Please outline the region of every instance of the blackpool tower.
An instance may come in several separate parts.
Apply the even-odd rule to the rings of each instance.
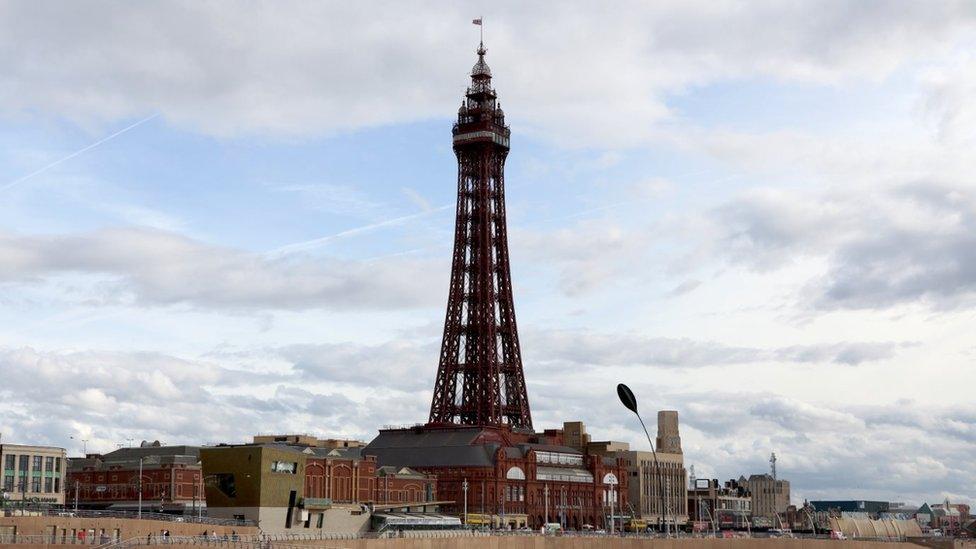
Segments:
[[[458,191],[452,268],[443,337],[429,420],[430,424],[450,424],[509,427],[531,430],[532,424],[524,377],[514,309],[507,239],[504,187],[504,165],[509,149],[510,132],[491,82],[491,72],[485,61],[485,50],[482,43],[477,51],[478,59],[471,72],[471,79],[453,128],[453,147],[458,163]]]

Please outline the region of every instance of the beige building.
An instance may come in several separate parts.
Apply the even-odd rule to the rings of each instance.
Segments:
[[[790,504],[790,481],[774,479],[771,474],[753,474],[747,479],[740,477],[739,484],[751,492],[753,516],[773,519],[785,514]]]
[[[688,519],[687,496],[687,474],[683,462],[677,411],[659,411],[658,416],[658,430],[656,443],[657,457],[661,470],[662,480],[659,484],[652,451],[631,451],[628,443],[615,441],[591,441],[580,422],[564,423],[564,435],[568,444],[580,442],[588,453],[608,457],[623,458],[628,471],[628,500],[632,508],[623,510],[625,515],[632,514],[646,521],[652,527],[662,523],[661,500],[661,484],[664,489],[667,524],[683,527]]]
[[[677,411],[659,411],[656,446],[658,463],[660,468],[661,482],[659,482],[652,451],[629,451],[617,453],[619,456],[625,458],[630,477],[629,490],[629,501],[635,507],[634,511],[651,526],[663,522],[673,526],[683,527],[688,522],[687,495],[687,472],[684,466],[679,432],[678,415]],[[665,509],[662,514],[661,491],[662,487],[664,491],[664,501]]]
[[[591,437],[586,431],[584,423],[580,421],[575,421],[571,422],[564,422],[562,431],[563,443],[567,446],[583,451],[587,448],[591,441]]]
[[[366,442],[350,439],[337,439],[331,438],[325,439],[321,439],[311,435],[299,434],[272,435],[255,435],[253,438],[253,444],[285,444],[310,447],[323,448],[361,448],[366,446]]]
[[[65,448],[12,444],[0,444],[0,465],[2,465],[1,487],[5,503],[26,501],[30,502],[63,505],[65,501],[66,452]]]

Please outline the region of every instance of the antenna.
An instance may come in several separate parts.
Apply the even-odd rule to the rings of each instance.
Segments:
[[[773,453],[772,451],[769,461],[771,468],[771,474],[775,482],[777,479],[777,474],[776,467],[777,457],[774,451]]]

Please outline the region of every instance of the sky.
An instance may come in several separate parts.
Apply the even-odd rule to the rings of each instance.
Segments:
[[[480,38],[470,19],[483,16],[487,59],[513,138],[505,176],[514,293],[530,402],[537,430],[582,419],[595,440],[619,440],[647,449],[639,424],[616,400],[615,383],[629,383],[649,420],[659,408],[679,411],[685,460],[702,477],[725,479],[768,471],[768,455],[775,450],[779,477],[791,480],[794,504],[809,498],[973,502],[976,497],[976,339],[976,48],[976,4],[950,1],[678,1],[642,2],[429,2],[0,2],[0,422],[2,441],[66,446],[71,454],[104,452],[143,440],[200,444],[247,441],[252,434],[290,432],[370,440],[381,426],[426,422],[448,290],[457,173],[450,133]]]

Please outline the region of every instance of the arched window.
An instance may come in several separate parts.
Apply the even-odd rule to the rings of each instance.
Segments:
[[[506,479],[515,480],[525,480],[526,476],[523,470],[520,467],[514,466],[507,470]]]

